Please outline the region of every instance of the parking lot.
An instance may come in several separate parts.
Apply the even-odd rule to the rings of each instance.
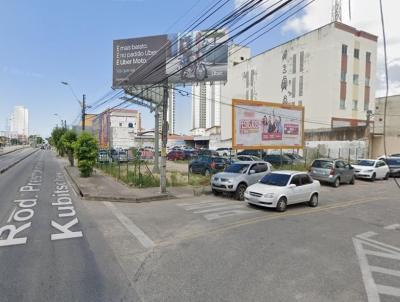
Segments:
[[[113,249],[117,259],[145,301],[377,301],[397,301],[400,297],[400,227],[399,190],[391,179],[387,181],[356,181],[356,185],[343,185],[338,188],[322,185],[319,206],[315,209],[303,204],[289,206],[285,213],[279,213],[273,210],[251,206],[228,197],[216,197],[212,195],[138,204],[85,201],[89,214],[94,216],[103,234]]]

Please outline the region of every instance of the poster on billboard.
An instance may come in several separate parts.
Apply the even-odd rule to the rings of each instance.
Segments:
[[[284,104],[247,100],[234,100],[232,102],[232,132],[233,130],[232,145],[234,149],[276,149],[303,148],[304,144],[304,107]]]
[[[168,39],[170,43],[170,48],[167,54],[166,74],[169,82],[178,84],[211,81],[227,81],[227,75],[228,49],[226,30],[204,30],[202,31],[195,31],[183,34],[177,34],[169,35]]]
[[[166,75],[165,70],[165,66],[168,42],[167,35],[160,35],[156,36],[150,36],[137,38],[116,40],[113,41],[113,88],[123,88],[127,86],[150,84],[158,83],[164,79]]]

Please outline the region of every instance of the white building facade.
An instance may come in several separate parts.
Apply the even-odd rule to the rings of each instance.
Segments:
[[[224,102],[231,104],[231,99],[244,99],[300,105],[305,106],[305,129],[325,128],[348,125],[358,125],[365,124],[367,110],[374,107],[377,42],[377,36],[356,29],[341,23],[333,22],[247,60],[229,66],[227,83],[222,87],[221,92]],[[232,106],[224,106],[220,116],[221,124],[221,140],[229,141],[232,137]]]
[[[29,116],[28,109],[23,106],[15,106],[12,114],[10,120],[10,132],[11,136],[17,136],[15,137],[22,136],[26,138],[27,138],[29,134]]]

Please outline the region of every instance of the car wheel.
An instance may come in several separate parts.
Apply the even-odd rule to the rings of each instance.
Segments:
[[[349,183],[349,184],[354,185],[355,183],[355,177],[353,176]]]
[[[218,196],[222,194],[223,193],[214,189],[212,189],[212,193],[216,196]]]
[[[245,192],[247,187],[246,185],[242,183],[243,184],[239,184],[236,190],[235,195],[235,199],[240,200],[244,200],[244,192]]]
[[[318,205],[318,196],[317,194],[313,194],[310,199],[308,203],[309,206],[312,207],[317,207]]]
[[[336,188],[340,186],[340,179],[338,178],[336,178],[333,184],[334,187]]]
[[[209,168],[208,170],[207,168],[204,172],[204,173],[205,176],[209,176],[210,174]]]
[[[285,197],[281,197],[278,201],[277,204],[276,209],[278,212],[282,212],[286,211],[287,205],[287,201]]]
[[[376,178],[376,173],[373,173],[373,174],[370,180],[372,181],[370,182],[374,182]]]
[[[387,173],[386,174],[384,178],[384,180],[388,180],[389,178],[390,173],[389,172]]]

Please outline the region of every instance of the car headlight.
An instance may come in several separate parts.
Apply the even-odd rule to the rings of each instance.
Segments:
[[[372,169],[368,170],[365,170],[365,172],[369,173],[375,171]]]
[[[226,182],[230,184],[234,183],[233,182],[233,180],[232,179],[228,179]]]
[[[273,198],[274,197],[274,193],[268,193],[263,195],[265,196],[263,197],[268,198]]]

